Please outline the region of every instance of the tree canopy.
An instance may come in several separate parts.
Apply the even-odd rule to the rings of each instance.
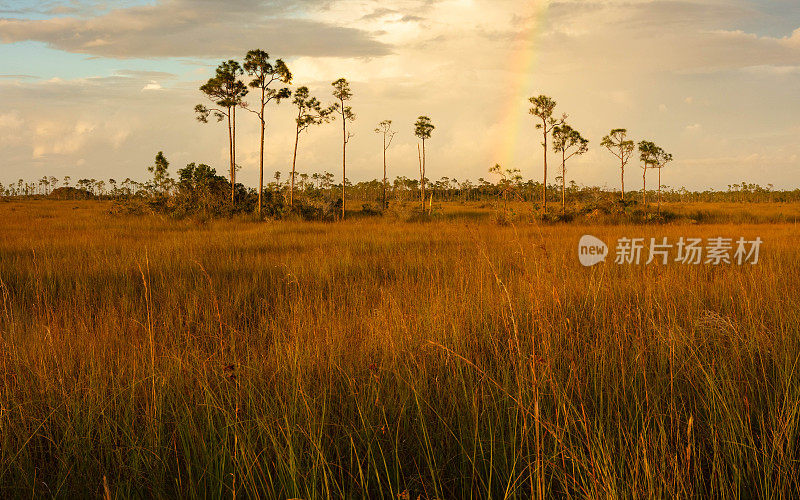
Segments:
[[[419,116],[415,126],[414,132],[417,137],[423,140],[430,139],[433,131],[435,127],[432,123],[430,118],[426,116]]]

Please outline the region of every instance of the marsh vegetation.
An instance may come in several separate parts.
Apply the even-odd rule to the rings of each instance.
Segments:
[[[205,222],[165,217],[108,215],[109,201],[10,201],[0,207],[0,495],[180,497],[348,498],[715,497],[792,498],[799,494],[800,306],[796,292],[800,258],[798,226],[776,216],[798,212],[798,205],[742,205],[754,222],[652,225],[494,224],[487,208],[446,203],[442,217],[423,223],[390,221],[386,217],[358,218],[335,224],[297,221],[266,223],[236,218]],[[583,269],[574,255],[577,241],[586,231],[608,241],[618,237],[741,236],[765,240],[760,263],[754,266],[604,265]],[[730,214],[728,207],[707,206],[701,210]]]

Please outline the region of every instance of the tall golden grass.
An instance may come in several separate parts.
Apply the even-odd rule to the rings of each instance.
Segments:
[[[475,218],[413,224],[367,219],[336,224],[221,221],[205,224],[154,218],[110,217],[101,204],[89,202],[0,203],[0,496],[352,498],[711,497],[796,498],[800,493],[800,262],[800,231],[795,224],[617,226],[525,225],[501,227]],[[577,240],[587,232],[610,242],[619,237],[762,237],[761,263],[754,266],[625,266],[609,263],[586,269],[577,263]]]

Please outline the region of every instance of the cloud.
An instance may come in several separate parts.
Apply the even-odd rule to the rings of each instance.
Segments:
[[[399,20],[399,22],[420,22],[425,20],[425,18],[421,16],[411,15],[403,15]]]
[[[32,157],[35,159],[54,154],[59,155],[69,154],[78,152],[83,146],[97,127],[94,123],[79,121],[73,124],[53,121],[42,121],[35,125]]]
[[[682,165],[692,167],[702,166],[707,167],[717,166],[722,167],[728,167],[733,165],[747,167],[759,167],[779,165],[784,166],[796,163],[798,158],[796,154],[772,154],[750,153],[736,156],[726,156],[695,158],[686,158],[681,161]],[[739,178],[729,180],[739,181]]]
[[[126,69],[121,70],[116,70],[114,73],[117,75],[135,78],[169,79],[173,79],[178,78],[176,74],[167,72],[159,71],[131,70]]]
[[[397,10],[382,7],[374,10],[368,14],[361,17],[361,20],[366,21],[378,20],[379,19],[396,14],[397,14]]]
[[[0,79],[15,80],[28,80],[37,79],[38,77],[30,75],[18,74],[0,74]]]
[[[709,72],[761,65],[800,65],[800,29],[790,37],[761,36],[726,26],[740,24],[754,15],[753,9],[740,2],[702,2],[687,0],[622,1],[579,2],[563,1],[550,3],[547,12],[542,51],[546,63],[555,67],[566,66],[576,58],[583,60],[594,58],[602,61],[607,68],[632,73],[636,71],[659,72],[678,71],[685,73]],[[531,19],[519,26],[519,30],[530,29],[538,19]]]
[[[24,125],[24,121],[21,117],[19,111],[12,111],[5,113],[0,113],[0,145],[7,146],[22,143],[22,136],[20,132]]]
[[[772,66],[766,65],[760,65],[743,68],[742,72],[758,75],[765,75],[769,76],[771,75],[780,76],[800,74],[800,65],[792,66],[784,66],[778,65]]]
[[[131,131],[125,123],[120,121],[114,121],[100,117],[82,118],[73,122],[66,120],[40,120],[32,125],[30,129],[31,159],[36,160],[45,160],[49,158],[62,158],[83,155],[90,149],[112,151],[118,150],[130,137]]]
[[[796,48],[800,49],[800,27],[799,29],[794,30],[791,35],[785,38],[781,39],[781,42],[788,47]]]
[[[85,15],[107,8],[107,3],[102,1],[94,0],[39,0],[34,3],[26,5],[13,5],[23,3],[19,1],[13,2],[9,6],[7,2],[0,2],[0,14],[15,15],[19,16],[28,15]]]
[[[527,96],[545,93],[558,100],[557,114],[568,113],[571,124],[592,142],[590,153],[575,160],[566,177],[582,184],[617,185],[618,167],[598,142],[613,127],[626,127],[634,140],[651,139],[675,155],[666,182],[680,178],[689,188],[725,184],[733,179],[790,186],[800,182],[796,121],[800,108],[796,95],[800,62],[800,30],[772,30],[766,35],[742,22],[753,15],[753,3],[722,0],[392,0],[270,0],[163,0],[149,5],[0,23],[0,40],[35,39],[53,47],[94,56],[81,73],[42,66],[43,80],[0,79],[0,95],[18,109],[19,131],[15,145],[4,145],[4,177],[27,176],[32,166],[44,173],[102,178],[125,176],[143,178],[155,152],[163,149],[175,167],[197,160],[225,171],[227,140],[224,124],[197,124],[191,109],[203,98],[196,89],[215,67],[202,57],[241,57],[246,49],[260,46],[288,62],[297,84],[308,85],[321,102],[330,103],[330,81],[344,75],[354,86],[355,136],[348,146],[348,174],[353,181],[378,177],[382,158],[374,127],[380,120],[391,119],[399,132],[389,153],[390,175],[417,176],[417,144],[412,127],[417,115],[431,115],[437,128],[428,148],[430,177],[488,178],[487,168],[498,162],[536,180],[541,176],[541,140],[527,111]],[[338,171],[341,152],[341,129],[323,125],[302,136],[297,164],[302,172]],[[293,155],[294,119],[290,102],[270,108],[265,171],[285,173]],[[258,179],[258,122],[243,112],[237,126],[241,181],[253,187]],[[142,62],[115,60],[128,57],[182,57],[191,61],[160,61],[151,67],[166,71],[141,71]],[[40,129],[50,135],[34,134],[45,118],[64,127]],[[7,73],[29,73],[34,69],[16,67]],[[784,169],[764,167],[774,160]],[[78,122],[95,128],[78,130]]]
[[[340,26],[296,16],[296,6],[311,2],[259,2],[252,0],[230,0],[223,2],[208,0],[165,0],[157,4],[116,9],[94,17],[53,17],[46,19],[0,19],[0,39],[5,43],[28,41],[43,42],[53,48],[70,52],[122,59],[132,58],[193,57],[211,58],[226,57],[243,52],[250,48],[264,46],[282,56],[296,55],[360,57],[385,55],[391,50],[364,30]]]
[[[19,109],[0,114],[0,142],[6,161],[22,167],[18,176],[28,176],[32,165],[49,165],[51,170],[74,162],[74,158],[79,156],[104,157],[106,161],[112,161],[113,156],[127,141],[140,122],[139,112],[146,114],[164,106],[145,97],[136,100],[132,93],[141,89],[143,81],[136,78],[115,76],[111,77],[64,80],[56,78],[29,82],[9,81],[0,83],[0,93],[19,104]]]
[[[0,130],[6,131],[11,130],[18,129],[23,123],[17,111],[12,111],[12,112],[0,114]]]
[[[701,132],[702,130],[702,125],[695,123],[696,124],[686,125],[685,130],[689,133],[693,134],[697,134]]]
[[[142,91],[156,91],[163,90],[163,88],[158,82],[154,81],[151,81],[143,87]]]

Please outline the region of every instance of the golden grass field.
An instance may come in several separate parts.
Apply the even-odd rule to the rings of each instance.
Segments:
[[[667,497],[798,498],[800,491],[800,233],[797,223],[628,225],[496,225],[476,207],[448,207],[441,221],[410,223],[374,218],[334,223],[219,221],[206,224],[162,218],[110,216],[103,202],[0,202],[0,496],[50,497],[391,498],[663,498]],[[761,263],[753,266],[617,265],[611,262],[584,269],[577,261],[577,241],[586,232],[610,242],[619,237],[762,237]],[[798,205],[687,206],[682,209],[741,214],[730,220],[779,221],[800,214]]]

